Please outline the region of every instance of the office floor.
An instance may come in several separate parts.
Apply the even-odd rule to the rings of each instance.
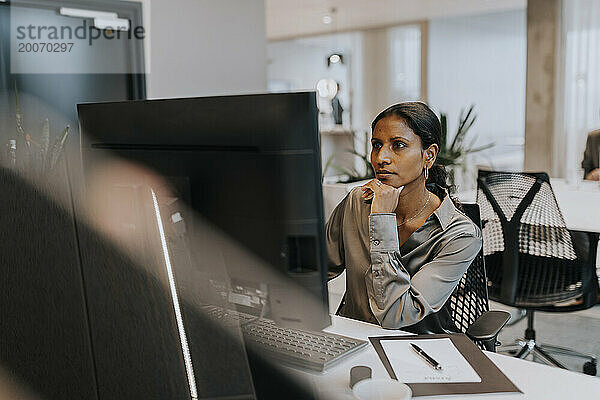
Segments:
[[[600,358],[600,304],[590,309],[571,313],[545,313],[539,312],[535,314],[534,326],[538,342],[567,347],[585,353],[594,354]],[[513,343],[515,339],[523,337],[527,324],[526,317],[514,325],[503,328],[499,336],[500,342],[504,344]],[[581,373],[584,360],[570,357],[558,356],[556,357],[570,368]],[[516,310],[494,302],[490,302],[490,309],[500,309],[509,311],[512,315],[516,315]]]

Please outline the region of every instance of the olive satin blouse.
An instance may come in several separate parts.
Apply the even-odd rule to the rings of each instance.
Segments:
[[[468,217],[456,208],[447,194],[441,204],[421,227],[417,229],[400,248],[398,237],[395,213],[370,213],[370,206],[361,197],[361,190],[357,186],[335,209],[326,225],[326,234],[330,270],[338,272],[346,268],[346,293],[339,314],[343,316],[377,324],[389,329],[400,328],[418,333],[432,333],[455,332],[456,328],[450,318],[449,310],[445,303],[482,247],[481,231]]]

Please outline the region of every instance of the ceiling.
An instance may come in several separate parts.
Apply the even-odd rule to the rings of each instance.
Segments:
[[[470,15],[496,12],[507,10],[522,9],[526,7],[527,0],[265,0],[267,39],[272,40],[278,40],[320,34],[377,27],[432,19],[434,18]],[[323,16],[331,16],[331,23],[327,24],[323,23]]]

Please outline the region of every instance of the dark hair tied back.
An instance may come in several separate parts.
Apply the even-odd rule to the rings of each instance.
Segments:
[[[455,189],[454,185],[449,185],[447,182],[447,178],[448,174],[444,166],[435,163],[429,171],[429,176],[426,182],[427,189],[436,195],[441,199],[445,196],[445,192],[453,193]]]
[[[436,114],[430,109],[428,105],[422,102],[404,102],[390,106],[379,114],[372,122],[371,128],[373,132],[377,123],[382,119],[389,116],[395,116],[404,120],[410,129],[421,138],[422,148],[426,149],[433,144],[441,146],[441,124]],[[427,189],[443,200],[446,193],[454,192],[454,185],[448,185],[447,180],[447,173],[444,167],[436,162],[429,171],[429,176],[426,182]],[[452,199],[456,205],[460,204],[454,199]]]

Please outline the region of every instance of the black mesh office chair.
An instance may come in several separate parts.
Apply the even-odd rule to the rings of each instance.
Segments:
[[[596,375],[596,357],[561,347],[537,344],[535,339],[534,320],[534,311],[566,312],[588,308],[596,304],[598,285],[595,270],[595,264],[598,234],[572,231],[567,229],[550,184],[548,175],[544,173],[519,173],[488,171],[479,171],[477,201],[481,208],[483,226],[484,250],[488,276],[489,295],[492,300],[511,306],[525,309],[528,321],[524,339],[519,340],[512,348],[517,357],[524,358],[531,353],[551,365],[567,368],[548,353],[560,354],[586,358],[584,373]]]
[[[483,247],[471,264],[448,301],[450,305],[451,315],[458,329],[484,349],[494,352],[497,344],[497,336],[510,317],[509,313],[502,311],[489,311],[487,282]],[[481,228],[480,212],[478,204],[461,204],[465,213],[475,224]]]

